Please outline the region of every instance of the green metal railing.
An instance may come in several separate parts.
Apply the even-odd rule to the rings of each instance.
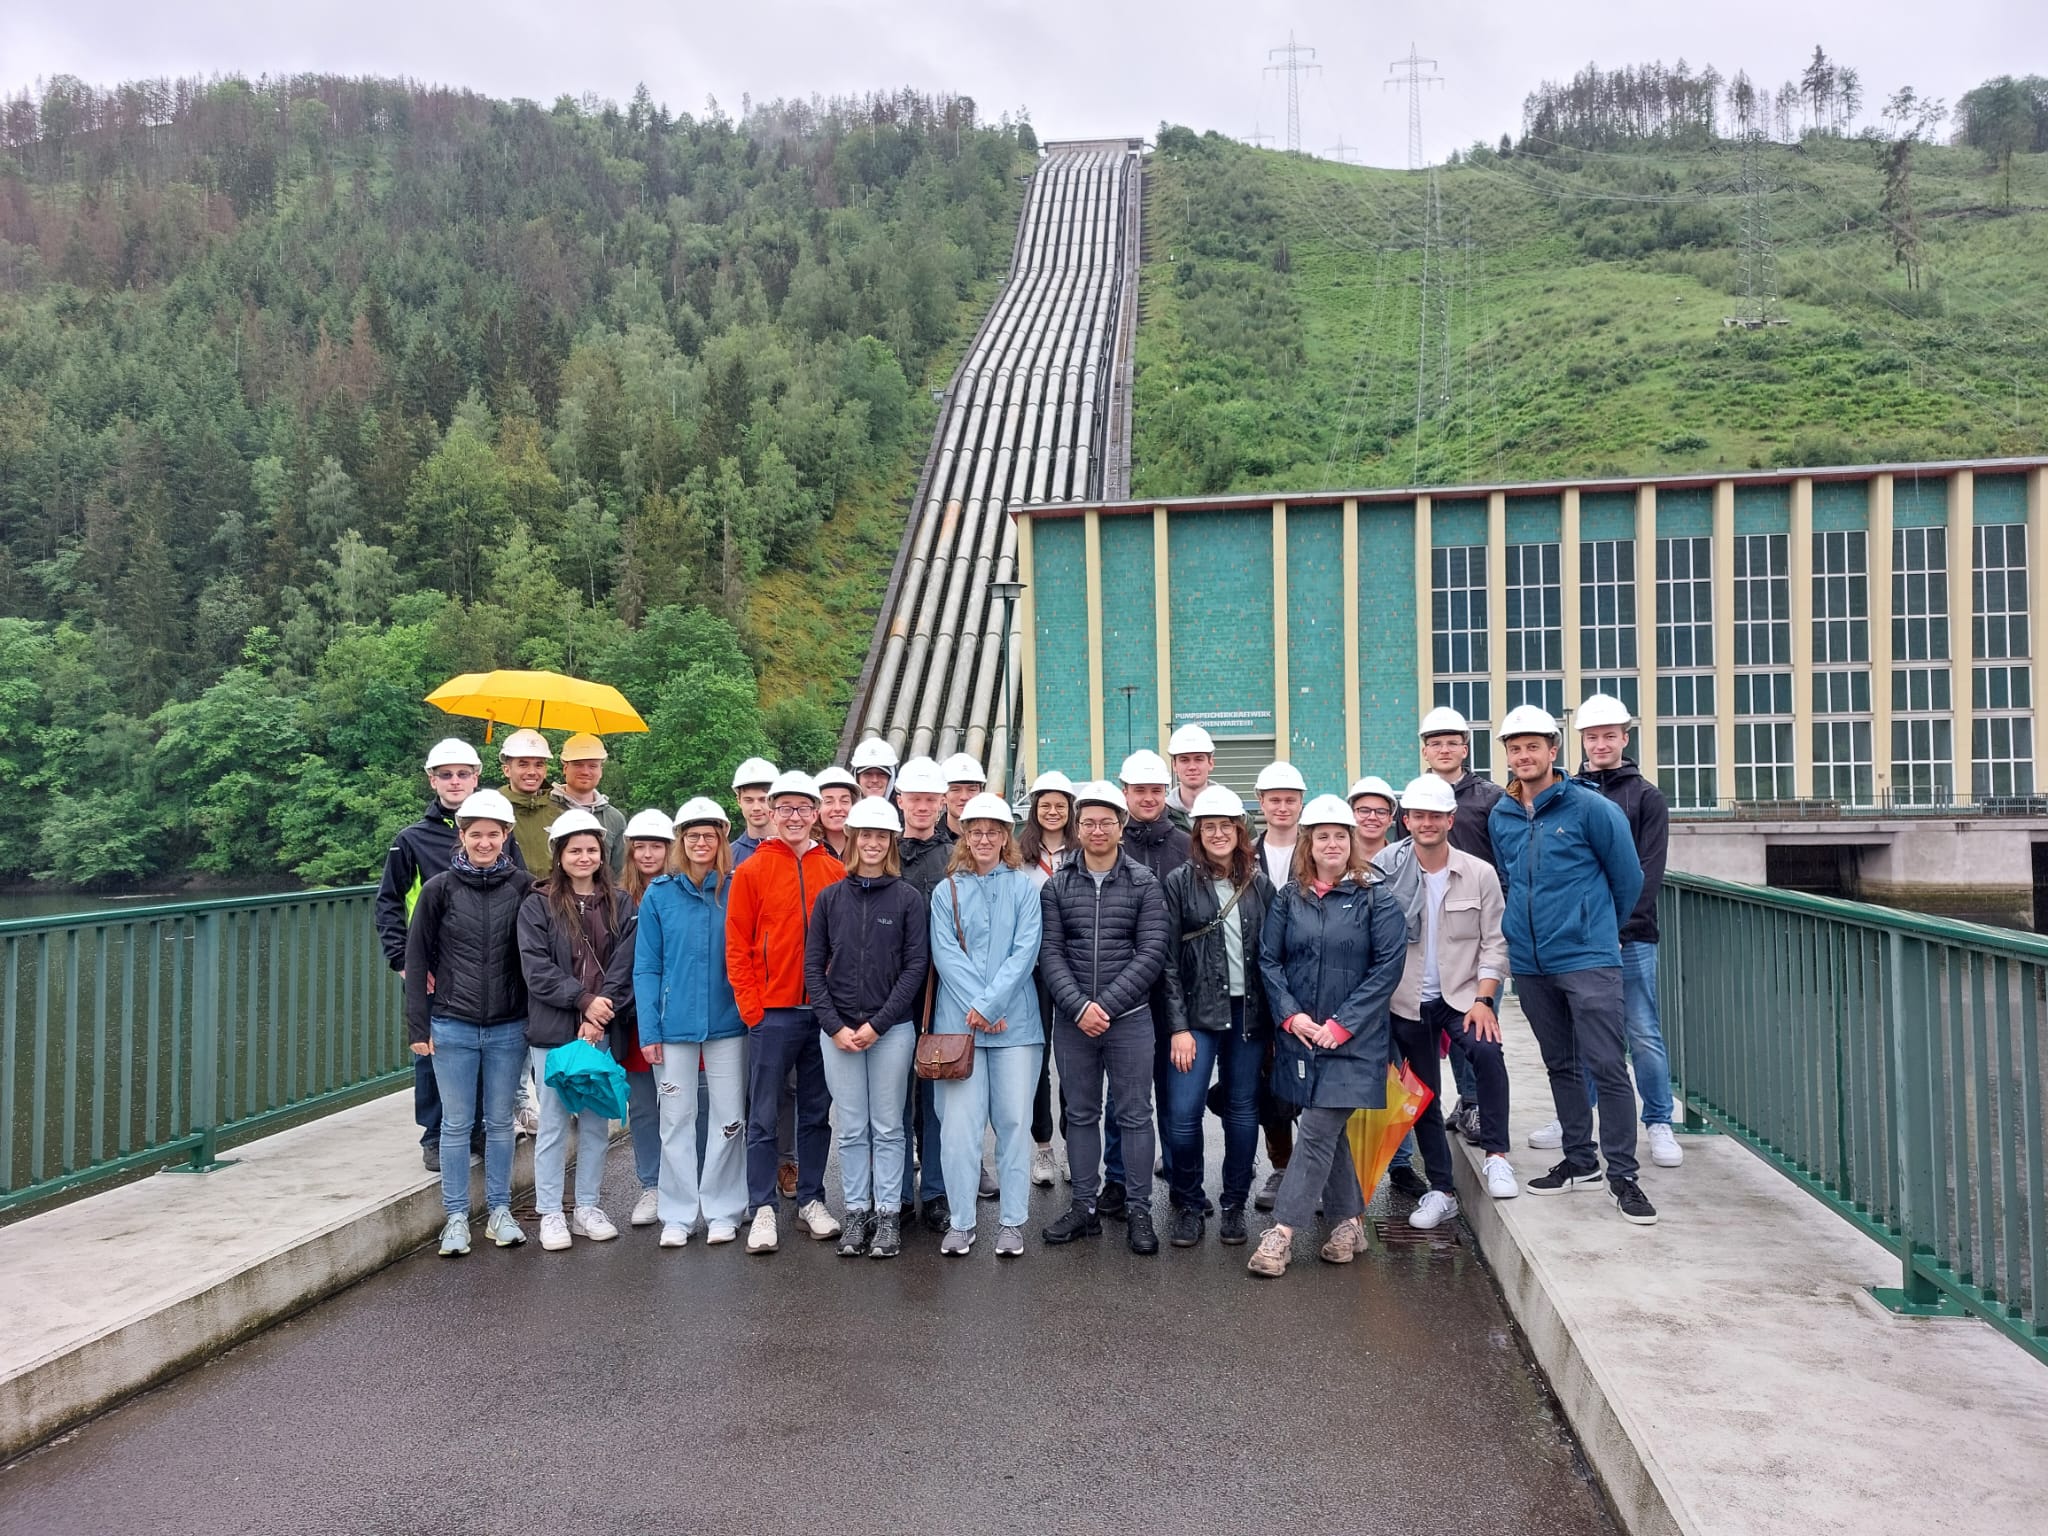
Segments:
[[[1969,1312],[1989,1321],[2047,1360],[2042,1287],[2048,1271],[2048,1133],[2044,1133],[2043,1012],[2048,1006],[2048,939],[1960,922],[1689,875],[1672,875],[1661,896],[1660,1002],[1676,1092],[1691,1119],[1735,1135],[1899,1257],[1902,1283],[1872,1290],[1888,1307],[1911,1313]]]
[[[176,1161],[193,1172],[221,1165],[221,1146],[360,1099],[410,1077],[400,984],[383,959],[372,925],[373,886],[0,922],[0,1167],[0,1211]]]

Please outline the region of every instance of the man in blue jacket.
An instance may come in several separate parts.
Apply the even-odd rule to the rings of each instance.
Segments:
[[[1644,879],[1624,815],[1597,792],[1557,772],[1560,732],[1557,722],[1543,709],[1524,704],[1508,712],[1498,734],[1506,753],[1512,785],[1489,813],[1489,830],[1506,902],[1504,924],[1515,988],[1541,1049],[1562,1134],[1563,1161],[1524,1186],[1534,1195],[1556,1194],[1600,1184],[1603,1159],[1610,1196],[1625,1219],[1642,1226],[1656,1222],[1656,1211],[1637,1183],[1635,1099],[1624,1056],[1624,1015],[1620,927],[1632,912]],[[1599,1089],[1599,1155],[1593,1147],[1593,1107],[1588,1105],[1581,1065]]]

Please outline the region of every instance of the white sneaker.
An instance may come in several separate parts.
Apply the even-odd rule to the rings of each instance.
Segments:
[[[572,1244],[571,1232],[565,1216],[559,1211],[545,1213],[541,1218],[540,1231],[540,1244],[545,1251],[559,1251],[568,1249]]]
[[[1030,1171],[1030,1182],[1037,1187],[1052,1187],[1058,1177],[1052,1146],[1046,1144],[1035,1147],[1032,1157]]]
[[[630,1219],[630,1225],[634,1227],[643,1227],[655,1224],[659,1219],[659,1198],[657,1190],[647,1189],[642,1191],[635,1203]]]
[[[1512,1165],[1507,1157],[1501,1154],[1489,1154],[1485,1160],[1484,1172],[1488,1193],[1495,1199],[1515,1199],[1520,1193],[1519,1183]]]
[[[575,1208],[570,1221],[570,1230],[576,1235],[595,1241],[607,1241],[618,1237],[618,1230],[604,1211],[594,1206],[580,1206]]]
[[[778,1246],[777,1222],[773,1203],[765,1203],[757,1209],[746,1240],[746,1250],[749,1254],[774,1252]]]
[[[827,1240],[839,1236],[842,1230],[841,1223],[833,1216],[822,1199],[815,1199],[798,1209],[797,1219],[815,1240]]]
[[[720,1245],[730,1243],[737,1239],[737,1224],[727,1221],[716,1221],[709,1224],[706,1241],[710,1245]]]
[[[680,1248],[686,1246],[690,1235],[690,1228],[680,1223],[665,1223],[662,1227],[658,1245],[663,1248]]]
[[[1458,1211],[1458,1204],[1455,1197],[1435,1190],[1431,1190],[1423,1196],[1416,1209],[1408,1218],[1408,1224],[1413,1228],[1426,1230],[1435,1228],[1448,1218],[1455,1217]]]
[[[1529,1133],[1527,1137],[1527,1143],[1530,1148],[1549,1150],[1561,1148],[1563,1144],[1561,1121],[1553,1121]]]
[[[1650,1159],[1655,1166],[1670,1168],[1681,1166],[1684,1158],[1682,1147],[1669,1124],[1651,1124],[1647,1129],[1647,1135]]]

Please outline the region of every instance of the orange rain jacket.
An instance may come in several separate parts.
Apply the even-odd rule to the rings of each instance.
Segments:
[[[805,950],[810,914],[820,892],[845,877],[845,868],[821,843],[813,842],[800,857],[780,837],[766,840],[733,873],[727,902],[726,939],[727,972],[742,1020],[750,1029],[759,1024],[767,1008],[806,1007]]]

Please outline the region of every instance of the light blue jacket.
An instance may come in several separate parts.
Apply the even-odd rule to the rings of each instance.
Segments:
[[[662,876],[650,883],[638,909],[633,973],[640,1043],[644,1046],[737,1037],[745,1034],[725,965],[725,902],[715,872],[707,874],[700,888],[681,875]]]
[[[979,1034],[978,1047],[1041,1045],[1045,1038],[1033,975],[1041,941],[1042,923],[1038,885],[1025,871],[1001,866],[987,876],[959,873],[940,879],[931,898],[930,949],[939,984],[930,1027],[938,1034],[966,1031],[966,1013],[971,1006],[989,1020],[1006,1020],[1003,1032]],[[956,933],[953,895],[958,890],[960,930]]]
[[[1513,974],[1553,975],[1621,965],[1619,928],[1632,911],[1644,879],[1632,833],[1621,811],[1596,790],[1562,777],[1524,808],[1518,786],[1495,802],[1487,821],[1505,900],[1504,924]]]

